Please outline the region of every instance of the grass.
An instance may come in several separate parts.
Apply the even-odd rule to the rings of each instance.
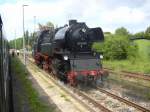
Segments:
[[[103,66],[109,68],[111,68],[116,71],[124,71],[122,70],[126,71],[137,72],[143,73],[150,74],[150,65],[149,61],[137,61],[133,62],[129,60],[124,60],[118,61],[112,60],[114,61],[105,61],[104,59],[103,64]]]
[[[150,62],[150,40],[135,40],[137,41],[133,41],[138,45],[139,51],[139,55],[142,59],[147,60],[149,60]]]
[[[70,101],[65,94],[61,93],[61,97],[63,97],[66,101]]]
[[[28,101],[30,106],[31,112],[54,112],[54,107],[50,107],[46,104],[45,103],[45,102],[40,99],[36,90],[32,87],[32,83],[31,82],[28,78],[29,74],[27,70],[26,70],[24,66],[20,61],[20,60],[16,58],[13,58],[11,59],[12,63],[11,61],[11,66],[13,71],[16,76],[20,81],[22,85],[25,92],[26,93],[22,93],[25,94],[26,98]],[[23,94],[21,93],[20,93],[18,94]],[[24,100],[23,97],[22,100]]]
[[[138,58],[135,58],[131,60],[122,60],[116,61],[118,60],[108,61],[105,60],[103,61],[104,67],[111,68],[117,71],[125,70],[128,71],[135,72],[139,72],[143,73],[150,74],[150,40],[137,40],[133,41],[138,45]]]

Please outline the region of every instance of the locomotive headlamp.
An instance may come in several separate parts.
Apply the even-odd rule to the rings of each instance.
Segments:
[[[82,32],[84,32],[85,34],[86,30],[85,28],[84,28],[82,28]]]
[[[68,60],[68,56],[64,56],[64,60]]]
[[[103,55],[100,55],[100,59],[103,59]]]

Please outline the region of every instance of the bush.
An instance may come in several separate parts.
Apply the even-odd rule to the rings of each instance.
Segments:
[[[129,46],[127,48],[128,59],[135,61],[137,57],[139,57],[138,51],[138,47],[136,43],[133,42],[129,42]]]
[[[104,50],[104,43],[100,42],[95,42],[92,47],[92,50],[96,51],[100,53],[102,52],[103,54]]]
[[[105,42],[104,47],[104,57],[107,59],[120,59],[118,60],[122,59],[126,59],[127,57],[126,44],[126,40],[125,42],[122,38],[118,37],[113,38],[109,39]]]
[[[96,43],[93,45],[93,49],[97,51],[98,52],[103,52],[104,56],[105,59],[108,60],[121,60],[129,58],[130,59],[135,59],[137,53],[137,49],[138,49],[136,44],[131,42],[130,41],[127,36],[119,35],[114,35],[110,37],[107,37],[107,38],[104,43]]]

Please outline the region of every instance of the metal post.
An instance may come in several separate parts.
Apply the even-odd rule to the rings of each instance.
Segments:
[[[26,53],[25,40],[25,34],[24,21],[24,7],[29,5],[22,5],[22,9],[23,13],[22,11],[23,15],[23,45],[24,57],[24,65],[26,65]]]
[[[34,31],[33,31],[35,34],[36,26],[36,16],[34,16]]]
[[[16,29],[15,31],[15,52],[17,48],[16,45]]]

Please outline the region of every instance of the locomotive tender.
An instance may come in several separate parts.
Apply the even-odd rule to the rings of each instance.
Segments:
[[[88,28],[88,26],[83,22],[78,22],[75,20],[69,20],[69,25],[65,25],[64,27],[57,28],[53,30],[44,30],[38,33],[37,35],[37,39],[34,44],[34,48],[33,52],[35,61],[37,65],[41,66],[44,69],[51,72],[57,77],[65,82],[70,84],[71,85],[75,86],[80,83],[82,84],[86,84],[97,83],[98,81],[102,81],[103,77],[105,77],[109,74],[107,72],[103,70],[100,61],[101,54],[100,54],[96,52],[91,49],[93,43],[96,42],[102,42],[104,41],[104,37],[103,32],[101,28]]]

